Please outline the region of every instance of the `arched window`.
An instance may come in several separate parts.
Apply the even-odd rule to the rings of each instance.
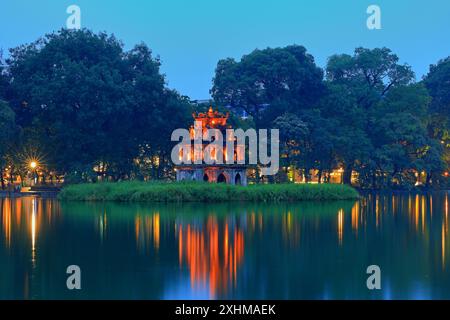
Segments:
[[[217,181],[219,183],[226,183],[226,178],[224,174],[222,173],[218,176]]]
[[[241,185],[241,176],[238,172],[235,177],[235,184],[237,185]]]

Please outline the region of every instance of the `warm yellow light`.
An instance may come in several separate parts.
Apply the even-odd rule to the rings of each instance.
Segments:
[[[29,165],[31,166],[29,167],[33,169],[37,167],[37,162],[35,161],[31,161]]]

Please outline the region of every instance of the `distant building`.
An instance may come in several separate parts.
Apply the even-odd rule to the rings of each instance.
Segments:
[[[210,104],[214,101],[211,99],[198,99],[197,100],[193,100],[189,101],[193,104],[198,105],[212,105]]]
[[[209,142],[203,142],[201,153],[194,149],[194,127],[191,125],[191,142],[189,147],[191,151],[187,158],[192,161],[192,164],[184,164],[176,166],[176,173],[177,181],[181,181],[185,180],[192,181],[202,181],[214,183],[225,183],[235,185],[247,185],[247,166],[243,164],[237,164],[238,161],[245,160],[245,150],[244,146],[237,145],[236,139],[234,142],[234,164],[227,164],[226,139],[226,129],[231,129],[231,125],[227,125],[227,121],[229,114],[224,114],[214,111],[211,106],[208,111],[204,113],[193,114],[195,121],[201,121],[203,131],[209,129],[220,129],[224,138],[223,145],[223,155],[215,154],[215,149],[211,150],[210,158],[214,160],[219,156],[224,157],[216,164],[204,164],[205,149],[209,144]],[[197,160],[201,160],[202,164],[194,164]],[[180,150],[180,159],[183,158],[182,150]]]
[[[250,114],[246,113],[248,112],[243,109],[245,108],[239,107],[232,107],[231,105],[227,105],[224,107],[230,110],[233,110],[233,113],[240,117],[242,119],[246,119],[250,117]],[[258,105],[260,111],[264,111],[266,109],[271,105],[269,104],[266,103]]]

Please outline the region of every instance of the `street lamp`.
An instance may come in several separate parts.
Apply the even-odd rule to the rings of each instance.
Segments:
[[[31,161],[29,164],[29,166],[32,170],[34,177],[34,183],[36,186],[37,182],[37,172],[36,167],[37,169],[38,163],[35,161]]]

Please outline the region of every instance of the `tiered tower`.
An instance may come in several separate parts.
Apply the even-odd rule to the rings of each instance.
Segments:
[[[177,181],[181,181],[185,180],[192,181],[202,181],[214,183],[224,183],[236,185],[247,185],[247,176],[246,171],[248,167],[244,164],[238,164],[239,160],[245,160],[245,148],[241,145],[237,145],[236,139],[233,138],[234,142],[234,157],[232,165],[227,161],[226,142],[226,129],[231,129],[231,126],[226,124],[230,113],[224,114],[213,110],[211,106],[208,111],[204,113],[194,113],[193,118],[197,121],[201,122],[203,132],[208,129],[217,129],[221,131],[223,138],[223,154],[217,153],[214,149],[210,150],[210,159],[214,159],[212,164],[205,164],[204,160],[206,149],[210,142],[203,142],[201,150],[194,149],[194,137],[195,127],[191,126],[190,131],[191,143],[189,147],[191,151],[187,158],[192,161],[192,164],[184,164],[176,166],[176,173]],[[223,157],[221,161],[217,161],[219,157]],[[181,151],[180,159],[184,156]],[[201,164],[195,164],[195,162],[200,162],[202,159]],[[215,160],[220,163],[215,163]]]

